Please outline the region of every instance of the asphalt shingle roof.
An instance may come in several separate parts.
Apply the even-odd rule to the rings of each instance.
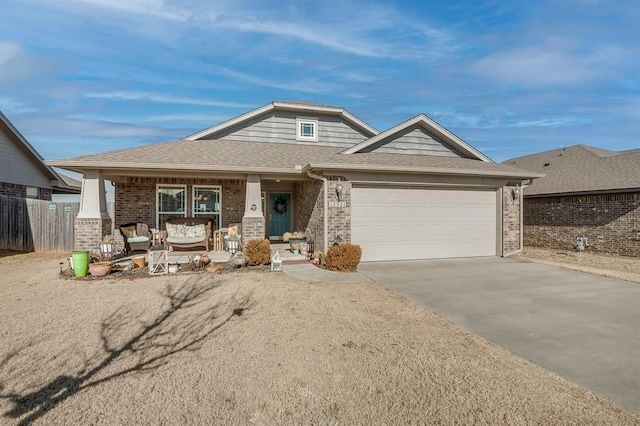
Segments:
[[[160,169],[185,170],[200,166],[209,170],[231,166],[244,167],[248,170],[256,168],[289,169],[291,173],[299,173],[306,164],[343,166],[347,169],[351,166],[392,167],[414,169],[447,169],[465,171],[512,173],[516,176],[523,174],[523,170],[508,165],[461,158],[385,153],[371,153],[339,154],[345,147],[338,147],[304,144],[254,142],[222,140],[180,140],[169,142],[70,158],[51,162],[55,165],[72,169],[80,167],[87,168],[91,164],[133,169],[147,167]]]
[[[537,179],[525,191],[525,195],[537,195],[602,191],[615,191],[640,188],[640,149],[619,152],[581,145],[575,145],[562,149],[558,149],[516,158],[503,162],[518,168],[546,174],[545,178]]]

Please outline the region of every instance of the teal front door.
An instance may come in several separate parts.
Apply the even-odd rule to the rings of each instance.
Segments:
[[[291,224],[291,194],[287,193],[269,193],[269,237],[276,238],[282,237],[283,234],[292,230],[290,228]]]

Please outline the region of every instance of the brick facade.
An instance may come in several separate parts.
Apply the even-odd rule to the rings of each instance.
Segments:
[[[328,178],[328,199],[329,203],[328,212],[328,244],[330,246],[337,242],[347,243],[351,243],[351,182],[345,180],[344,177],[333,176]],[[346,202],[346,207],[337,207],[331,203]],[[338,199],[337,192],[338,186],[342,187],[340,199]]]
[[[520,250],[521,230],[521,215],[522,199],[519,190],[513,186],[505,186],[502,190],[502,255],[508,255]],[[517,197],[513,195],[517,193]]]
[[[635,193],[588,195],[535,198],[525,198],[524,203],[524,222],[525,226],[524,237],[526,245],[568,250],[573,249],[577,236],[586,237],[589,245],[587,251],[605,254],[636,257],[640,256],[640,192]]]
[[[308,181],[299,181],[294,184],[294,196],[295,200],[294,209],[294,229],[302,231],[314,242],[314,250],[322,250],[324,242],[324,208],[323,183],[319,180],[312,180]]]
[[[141,178],[131,177],[125,182],[117,182],[115,194],[115,222],[116,228],[124,223],[138,222],[145,223],[151,227],[155,227],[156,217],[156,189],[158,184],[167,185],[187,185],[187,197],[185,201],[187,211],[191,211],[192,199],[192,189],[194,185],[217,185],[222,187],[222,199],[221,226],[226,227],[232,224],[241,224],[244,212],[246,181],[242,180],[198,179],[163,178]]]
[[[242,238],[245,243],[251,240],[258,239],[265,239],[265,221],[264,217],[244,217],[242,220]]]
[[[111,219],[89,218],[75,218],[74,225],[74,251],[88,251],[94,255],[99,255],[100,251],[98,245],[102,240],[103,236],[111,234]]]
[[[27,198],[27,185],[16,184],[4,182],[0,182],[0,195],[4,195],[21,198]],[[39,188],[39,195],[38,199],[47,201],[51,201],[53,192],[51,188]]]

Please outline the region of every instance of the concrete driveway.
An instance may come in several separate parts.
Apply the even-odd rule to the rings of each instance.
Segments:
[[[635,412],[640,412],[640,284],[611,279],[540,264],[521,262],[513,259],[495,258],[475,258],[469,259],[391,262],[369,262],[358,265],[359,272],[389,288],[423,305],[429,309],[521,357],[546,368],[571,381],[587,388]]]

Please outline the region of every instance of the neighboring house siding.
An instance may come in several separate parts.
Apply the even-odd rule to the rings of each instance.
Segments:
[[[231,224],[242,223],[244,212],[246,185],[245,180],[195,179],[165,178],[137,178],[131,177],[125,182],[117,183],[115,194],[116,207],[115,214],[115,224],[116,228],[126,223],[137,222],[145,223],[151,227],[156,227],[156,184],[177,185],[187,185],[187,215],[191,217],[192,189],[193,185],[222,185],[222,191],[222,226],[226,227]]]
[[[39,159],[34,158],[12,134],[9,134],[5,127],[0,122],[0,156],[2,168],[0,166],[0,182],[10,183],[24,185],[34,187],[52,189],[51,179],[45,171],[44,165],[39,165]]]
[[[364,149],[363,152],[392,153],[399,153],[435,156],[456,157],[464,157],[458,152],[435,136],[429,133],[420,126],[413,126],[401,134],[394,137],[393,139],[389,138],[384,139]]]
[[[587,251],[605,254],[640,257],[640,192],[634,193],[528,198],[524,200],[525,245],[568,250],[573,249],[578,236],[587,237],[589,246]]]
[[[267,113],[225,131],[211,135],[205,139],[222,139],[242,141],[286,143],[295,143],[316,144],[348,147],[361,142],[369,137],[338,117],[334,116],[315,116],[306,114],[277,111]],[[296,123],[296,118],[318,119],[318,142],[301,142],[296,139],[297,132]]]

